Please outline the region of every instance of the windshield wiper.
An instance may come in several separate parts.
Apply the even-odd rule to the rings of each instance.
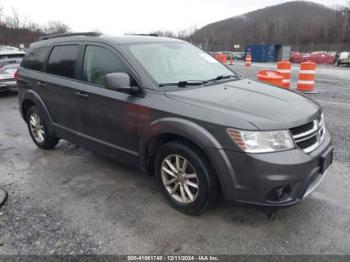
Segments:
[[[220,75],[215,78],[207,80],[207,82],[212,81],[220,80],[224,79],[233,78],[231,77],[238,78],[240,77],[236,75]]]
[[[171,83],[163,83],[159,84],[160,87],[167,86],[172,86],[185,87],[191,85],[202,85],[208,82],[209,81],[199,80],[185,80],[187,81],[182,81]]]

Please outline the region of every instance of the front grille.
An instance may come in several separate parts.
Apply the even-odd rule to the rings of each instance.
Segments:
[[[303,133],[313,128],[313,122],[309,122],[311,123],[308,123],[304,125],[293,128],[290,129],[290,130],[292,134],[292,135],[296,135],[302,133]]]
[[[316,149],[321,143],[323,141],[324,135],[324,128],[325,130],[323,114],[321,117],[316,120],[313,121],[303,125],[296,127],[290,129],[290,131],[297,147],[303,150],[304,150],[305,153],[309,153]]]
[[[298,147],[302,149],[305,149],[312,146],[316,143],[317,143],[317,138],[318,137],[314,136],[311,138],[297,143]]]

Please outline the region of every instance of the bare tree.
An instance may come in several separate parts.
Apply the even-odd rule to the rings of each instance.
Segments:
[[[48,22],[47,26],[45,26],[43,31],[47,34],[61,34],[68,33],[72,30],[68,26],[58,21],[51,21],[49,22]]]
[[[0,7],[0,45],[8,45],[17,46],[24,43],[27,47],[31,43],[38,40],[39,37],[46,34],[53,34],[70,32],[70,28],[66,25],[60,22],[56,21],[49,22],[46,26],[40,26],[30,21],[30,19],[21,17],[14,8],[11,15],[5,15],[1,6]]]
[[[20,27],[20,21],[19,16],[16,10],[14,9],[12,9],[12,15],[6,17],[6,21],[5,22],[8,27],[16,29]]]
[[[0,6],[0,25],[2,23],[3,17],[3,7]]]

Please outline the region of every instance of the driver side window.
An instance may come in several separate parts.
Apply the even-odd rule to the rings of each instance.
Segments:
[[[99,46],[91,46],[86,47],[84,58],[83,71],[83,80],[87,82],[102,86],[105,86],[105,75],[109,73],[117,72],[121,72],[128,73],[127,67],[121,59],[117,57],[114,53],[107,49]]]

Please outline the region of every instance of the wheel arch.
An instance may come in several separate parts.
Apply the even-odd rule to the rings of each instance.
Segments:
[[[21,104],[21,112],[22,116],[26,121],[26,116],[28,109],[32,106],[36,106],[38,110],[41,114],[50,132],[54,132],[53,123],[52,119],[46,106],[44,102],[38,94],[32,90],[28,90],[23,96]]]
[[[223,192],[225,194],[226,189],[224,189],[225,185],[228,185],[227,180],[228,174],[223,170],[227,169],[233,172],[233,168],[231,167],[227,157],[220,144],[212,134],[198,124],[188,120],[176,118],[163,118],[165,119],[158,120],[152,123],[144,132],[141,136],[140,155],[140,159],[142,168],[150,173],[153,173],[153,161],[158,148],[167,142],[179,140],[192,145],[206,157],[214,171],[218,179],[220,188]],[[218,167],[224,163],[225,167]]]

